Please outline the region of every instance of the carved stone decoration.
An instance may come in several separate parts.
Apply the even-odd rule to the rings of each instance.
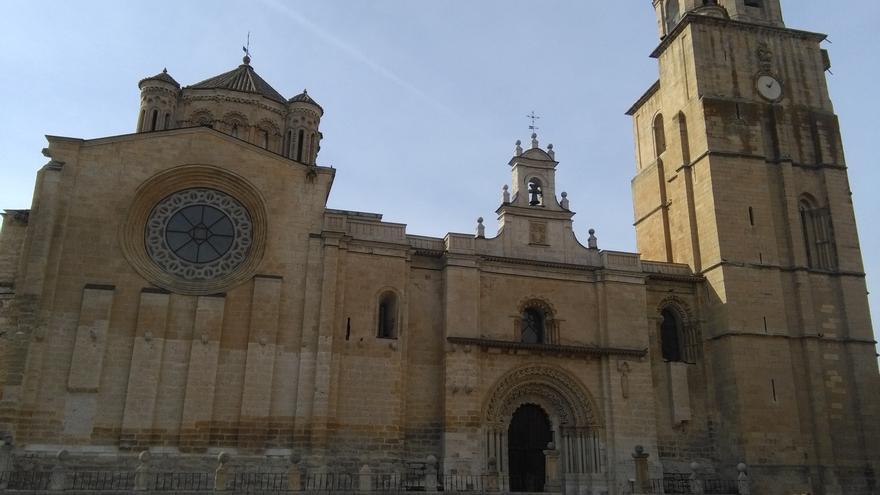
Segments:
[[[546,231],[547,227],[546,223],[542,222],[529,222],[529,244],[546,245],[547,241]]]
[[[538,403],[560,418],[560,426],[571,427],[599,427],[601,423],[593,400],[576,379],[560,368],[548,365],[529,365],[514,370],[503,376],[493,387],[485,406],[485,418],[488,424],[505,425],[518,407],[524,403]]]
[[[762,72],[770,72],[772,71],[774,55],[769,46],[766,42],[760,42],[756,51],[759,66]]]
[[[624,361],[618,361],[618,370],[620,374],[620,379],[621,389],[622,395],[625,399],[629,397],[629,380],[628,376],[631,370],[628,362]]]

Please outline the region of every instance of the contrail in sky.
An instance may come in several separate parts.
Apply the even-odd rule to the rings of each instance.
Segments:
[[[451,118],[458,119],[461,117],[447,106],[405,80],[389,69],[371,59],[356,48],[318,25],[278,0],[261,0],[264,4],[280,12],[329,44],[370,68],[381,76],[417,96]]]

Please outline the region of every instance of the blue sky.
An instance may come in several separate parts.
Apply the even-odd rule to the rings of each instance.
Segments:
[[[554,143],[560,163],[556,188],[569,192],[578,236],[585,242],[587,228],[596,228],[601,248],[635,251],[630,182],[635,169],[631,121],[623,113],[657,78],[656,61],[647,56],[657,44],[656,21],[649,1],[519,0],[446,1],[387,0],[120,2],[53,2],[0,0],[1,87],[4,98],[0,123],[0,208],[29,208],[36,170],[44,163],[45,134],[90,138],[133,132],[138,109],[138,80],[166,68],[184,86],[237,67],[247,32],[251,31],[252,66],[283,95],[290,97],[305,88],[325,109],[320,163],[339,169],[328,206],[383,213],[388,221],[407,223],[409,233],[440,236],[448,232],[473,232],[477,216],[486,217],[488,231],[493,233],[502,185],[510,182],[508,162],[516,139],[528,140],[526,113],[538,112],[541,144]],[[880,309],[880,225],[869,215],[880,212],[880,168],[871,149],[880,139],[876,82],[880,77],[880,60],[875,29],[880,19],[880,1],[860,0],[836,3],[788,0],[783,3],[788,27],[829,33],[834,75],[829,75],[830,89],[841,123],[877,329]]]

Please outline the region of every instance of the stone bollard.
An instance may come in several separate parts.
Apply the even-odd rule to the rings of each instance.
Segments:
[[[560,453],[553,442],[549,442],[545,451],[544,452],[545,458],[545,490],[549,492],[558,492],[561,488],[561,479],[559,473],[559,465]]]
[[[358,492],[371,492],[373,487],[372,480],[372,469],[368,465],[364,464],[359,470],[358,481]]]
[[[690,493],[694,495],[704,495],[704,487],[703,480],[700,479],[698,473],[700,466],[697,462],[692,462],[690,466],[692,473],[689,479],[690,489]]]
[[[738,473],[739,472],[737,480],[738,495],[750,495],[750,485],[749,478],[747,472],[747,465],[744,463],[739,463],[737,466]]]
[[[145,491],[149,489],[149,463],[151,459],[151,455],[149,451],[145,450],[138,454],[138,465],[135,470],[134,485],[134,490],[139,491]]]
[[[437,458],[432,455],[428,455],[426,459],[425,474],[425,492],[436,492],[437,490],[438,473]]]
[[[52,469],[49,486],[49,490],[54,491],[63,491],[65,488],[65,463],[69,458],[69,452],[66,450],[60,450],[56,455],[56,462]]]
[[[292,455],[290,458],[290,465],[287,474],[289,490],[296,492],[302,491],[302,472],[299,466],[301,458],[297,455]]]
[[[230,459],[230,455],[225,452],[220,452],[217,457],[218,465],[215,470],[214,483],[214,491],[227,491],[227,483],[229,475],[229,469],[227,465]]]
[[[635,466],[635,477],[632,489],[637,493],[651,493],[651,483],[649,474],[648,463],[649,454],[645,453],[643,446],[637,444],[632,455]]]
[[[499,481],[499,474],[496,457],[489,457],[487,464],[487,471],[486,490],[492,492],[496,492],[500,490]]]

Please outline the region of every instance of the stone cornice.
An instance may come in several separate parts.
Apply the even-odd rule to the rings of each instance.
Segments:
[[[550,344],[529,344],[517,342],[486,339],[459,337],[447,337],[447,341],[451,344],[475,346],[485,349],[496,349],[514,351],[527,351],[545,354],[580,356],[619,356],[641,358],[647,356],[647,349],[631,349],[590,346],[585,346]]]
[[[874,340],[840,337],[826,337],[822,335],[805,335],[795,336],[779,334],[766,334],[758,332],[747,332],[731,331],[709,337],[705,340],[712,341],[737,337],[751,337],[767,339],[804,340],[813,340],[831,343],[842,344],[858,344],[875,346],[878,342]]]
[[[672,32],[665,36],[659,45],[650,55],[653,58],[658,58],[686,27],[692,23],[713,24],[719,26],[726,26],[752,32],[780,34],[802,39],[816,41],[817,43],[823,41],[827,38],[826,34],[812,32],[782,27],[773,26],[722,18],[701,15],[690,12],[682,19]]]
[[[507,264],[536,266],[548,268],[553,268],[569,270],[584,271],[595,271],[601,269],[601,267],[597,267],[585,265],[580,265],[563,263],[546,261],[534,260],[515,258],[510,258],[495,256],[481,256],[481,261]]]
[[[625,115],[632,116],[637,112],[639,108],[647,102],[651,97],[658,92],[661,86],[660,81],[659,78],[627,111],[626,111]]]

